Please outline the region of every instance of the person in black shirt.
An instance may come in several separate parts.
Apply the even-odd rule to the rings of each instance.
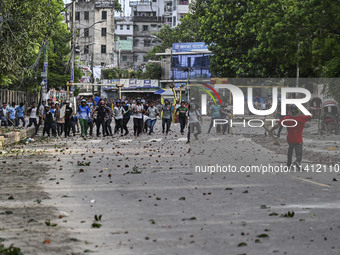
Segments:
[[[107,112],[107,108],[105,106],[105,102],[103,101],[101,101],[99,105],[100,106],[96,108],[95,112],[97,112],[97,137],[99,137],[100,131],[100,126],[102,126],[103,137],[104,136],[105,138],[106,134],[105,119]],[[93,116],[93,113],[92,114]]]
[[[65,125],[64,123],[65,127],[64,126],[65,133],[65,137],[70,136],[70,131],[72,126],[72,122],[73,110],[70,106],[70,101],[67,100],[66,102],[65,115]]]

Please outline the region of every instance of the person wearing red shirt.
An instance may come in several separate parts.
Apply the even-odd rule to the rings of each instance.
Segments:
[[[303,139],[302,134],[303,136],[303,130],[306,122],[311,121],[311,116],[304,115],[300,115],[299,108],[295,105],[291,105],[290,110],[291,114],[281,119],[270,131],[271,133],[282,125],[283,121],[285,126],[289,126],[287,128],[288,133],[287,136],[287,141],[289,145],[288,152],[287,166],[289,167],[292,166],[292,162],[293,152],[295,149],[296,156],[296,160],[294,163],[295,167],[301,168],[302,155]]]

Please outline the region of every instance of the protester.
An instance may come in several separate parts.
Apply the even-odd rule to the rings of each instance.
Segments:
[[[187,114],[188,109],[189,108],[185,107],[185,103],[186,102],[182,101],[180,107],[179,106],[176,110],[176,113],[180,114],[179,115],[180,131],[183,136],[184,133],[184,129],[186,124]]]
[[[105,119],[107,112],[107,108],[104,101],[100,101],[99,104],[99,105],[95,110],[95,111],[97,114],[97,127],[96,134],[98,138],[100,134],[100,125],[102,128],[102,133],[104,138],[106,136]]]
[[[27,127],[31,127],[32,125],[33,124],[34,124],[35,130],[35,135],[37,135],[38,131],[37,114],[37,107],[35,102],[33,102],[31,108],[29,108],[27,112],[29,115],[29,123]]]
[[[8,123],[9,126],[15,126],[16,122],[16,118],[14,117],[16,117],[15,102],[12,102],[12,103],[11,107],[9,104],[7,107]]]
[[[60,108],[59,102],[58,104],[57,102],[56,107],[55,115],[57,126],[57,132],[58,136],[61,136],[64,131],[65,119],[65,107],[64,109]]]
[[[149,133],[147,134],[151,135],[153,132],[153,130],[157,120],[157,116],[159,115],[159,111],[157,107],[156,107],[154,102],[151,102],[149,109],[148,107],[147,113],[149,120],[148,124],[149,126]]]
[[[296,167],[301,168],[302,157],[303,139],[302,134],[303,136],[303,130],[306,122],[311,121],[311,116],[301,115],[299,110],[296,105],[290,105],[290,112],[291,114],[281,119],[278,124],[273,127],[270,131],[272,135],[273,131],[280,127],[284,120],[284,123],[287,127],[288,134],[287,135],[287,141],[289,146],[288,150],[287,159],[287,166],[290,167],[292,166],[293,151],[295,150],[296,156],[296,160],[293,164]]]
[[[65,138],[70,136],[70,132],[72,125],[72,120],[73,110],[70,106],[70,101],[68,100],[66,101],[65,116],[64,133]]]
[[[7,103],[5,102],[3,102],[3,104],[0,108],[0,114],[1,126],[8,126],[7,113]]]
[[[123,105],[124,110],[123,119],[123,128],[125,131],[124,136],[128,135],[129,132],[127,126],[130,119],[131,113],[131,109],[130,105],[128,101],[126,101],[124,107]]]
[[[169,100],[166,99],[164,102],[164,105],[162,107],[162,131],[163,135],[165,131],[166,131],[166,135],[167,135],[170,129],[171,124],[172,110]],[[166,130],[165,129],[165,125],[166,126]]]
[[[211,115],[211,120],[209,128],[208,133],[209,134],[213,125],[215,119],[220,119],[221,117],[221,109],[220,105],[216,104],[212,104],[212,105],[209,110],[209,112]],[[221,130],[221,125],[216,125],[216,133],[219,133]]]
[[[133,116],[134,128],[134,136],[137,137],[142,133],[143,123],[143,116],[144,108],[142,104],[141,105],[141,100],[138,98],[136,101],[136,105],[135,103],[132,107]]]
[[[202,118],[198,111],[197,111],[194,103],[191,103],[189,106],[189,111],[187,111],[187,116],[186,123],[189,124],[188,131],[187,139],[187,143],[190,143],[190,137],[191,133],[193,133],[196,140],[198,139],[198,135],[201,134],[201,128],[200,121],[202,121]],[[194,132],[196,128],[197,132],[195,134]]]
[[[107,135],[112,136],[113,134],[111,125],[112,121],[113,114],[112,109],[110,106],[110,103],[108,103],[107,102],[106,107],[105,123],[106,133]]]
[[[117,134],[120,128],[121,132],[122,137],[123,135],[123,131],[124,127],[123,122],[123,116],[125,112],[124,108],[121,105],[120,99],[116,101],[116,106],[114,107],[113,112],[115,120],[115,125],[114,134]]]
[[[19,125],[19,121],[21,120],[23,124],[22,127],[25,127],[26,123],[24,114],[25,108],[23,101],[22,103],[21,101],[20,105],[15,108],[16,114],[16,127],[20,126]]]
[[[49,138],[50,136],[50,132],[52,128],[52,135],[54,136],[56,135],[54,119],[52,111],[50,106],[46,105],[45,107],[44,120],[44,127],[45,133],[46,133]]]
[[[86,100],[84,99],[81,100],[81,105],[79,105],[78,110],[78,116],[81,128],[81,136],[83,137],[87,136],[88,126],[88,120],[91,116],[91,113],[89,108],[86,103]]]

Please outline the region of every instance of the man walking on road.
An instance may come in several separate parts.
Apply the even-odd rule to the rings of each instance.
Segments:
[[[171,124],[172,110],[169,100],[166,99],[164,102],[164,105],[162,107],[162,131],[163,135],[165,131],[165,125],[166,127],[166,135],[167,135],[170,129]]]
[[[176,114],[178,111],[179,115],[180,129],[181,134],[183,135],[184,133],[184,129],[186,124],[187,114],[188,109],[185,107],[185,103],[183,100],[181,103],[181,106],[176,109]]]
[[[281,126],[283,122],[287,127],[288,134],[287,135],[287,141],[289,145],[288,152],[287,166],[290,167],[292,166],[292,160],[293,152],[295,149],[296,156],[296,160],[294,164],[297,168],[301,168],[302,154],[303,144],[303,140],[302,136],[305,123],[311,120],[311,116],[301,115],[297,106],[295,105],[291,105],[290,108],[291,115],[289,115],[281,119],[278,124],[273,127],[270,131],[271,135],[275,130]]]
[[[210,125],[209,127],[208,134],[210,133],[211,129],[213,126],[214,120],[216,119],[220,119],[221,117],[221,109],[220,105],[214,104],[210,107],[211,119]],[[220,126],[222,125],[216,125],[216,133],[219,133],[221,128]]]
[[[15,110],[16,110],[16,127],[20,126],[19,125],[19,121],[21,120],[23,124],[22,127],[25,127],[26,123],[24,114],[25,108],[24,104],[22,101],[19,106],[17,106]]]
[[[190,143],[190,134],[193,133],[196,140],[198,139],[198,136],[201,132],[201,128],[200,121],[202,121],[202,118],[198,111],[197,111],[194,103],[191,103],[189,106],[189,111],[187,111],[187,123],[189,123],[187,141],[187,143]],[[198,132],[194,134],[195,128],[197,131]]]
[[[133,115],[134,129],[134,136],[136,137],[140,137],[138,136],[142,133],[143,123],[143,116],[144,108],[142,104],[141,105],[141,100],[138,98],[136,101],[136,103],[132,108],[134,116]]]
[[[149,133],[147,134],[151,135],[153,133],[153,129],[155,124],[157,120],[157,116],[159,115],[159,112],[157,107],[155,107],[155,103],[153,102],[151,102],[150,106],[147,110],[147,114],[149,118],[148,124],[149,126]]]
[[[38,131],[37,114],[37,107],[35,102],[33,102],[32,107],[28,109],[27,113],[29,114],[29,125],[26,127],[31,127],[32,125],[33,123],[35,127],[35,134],[36,136]]]
[[[82,137],[87,136],[88,124],[88,120],[91,116],[90,115],[90,110],[88,106],[86,104],[86,100],[84,99],[81,100],[81,104],[78,108],[78,113],[81,129],[81,135]]]
[[[121,103],[118,99],[116,102],[116,105],[113,110],[114,117],[115,121],[115,125],[114,134],[117,134],[120,128],[121,131],[121,135],[123,136],[123,115],[125,112],[124,108],[121,105]]]
[[[65,137],[71,136],[70,135],[70,130],[72,126],[72,122],[73,110],[70,106],[70,101],[68,100],[66,101],[65,116],[65,124],[64,131]]]

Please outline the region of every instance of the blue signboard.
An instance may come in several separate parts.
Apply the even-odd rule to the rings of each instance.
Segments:
[[[204,42],[192,42],[190,43],[174,43],[173,46],[173,52],[187,52],[203,50],[208,50],[208,49]]]

